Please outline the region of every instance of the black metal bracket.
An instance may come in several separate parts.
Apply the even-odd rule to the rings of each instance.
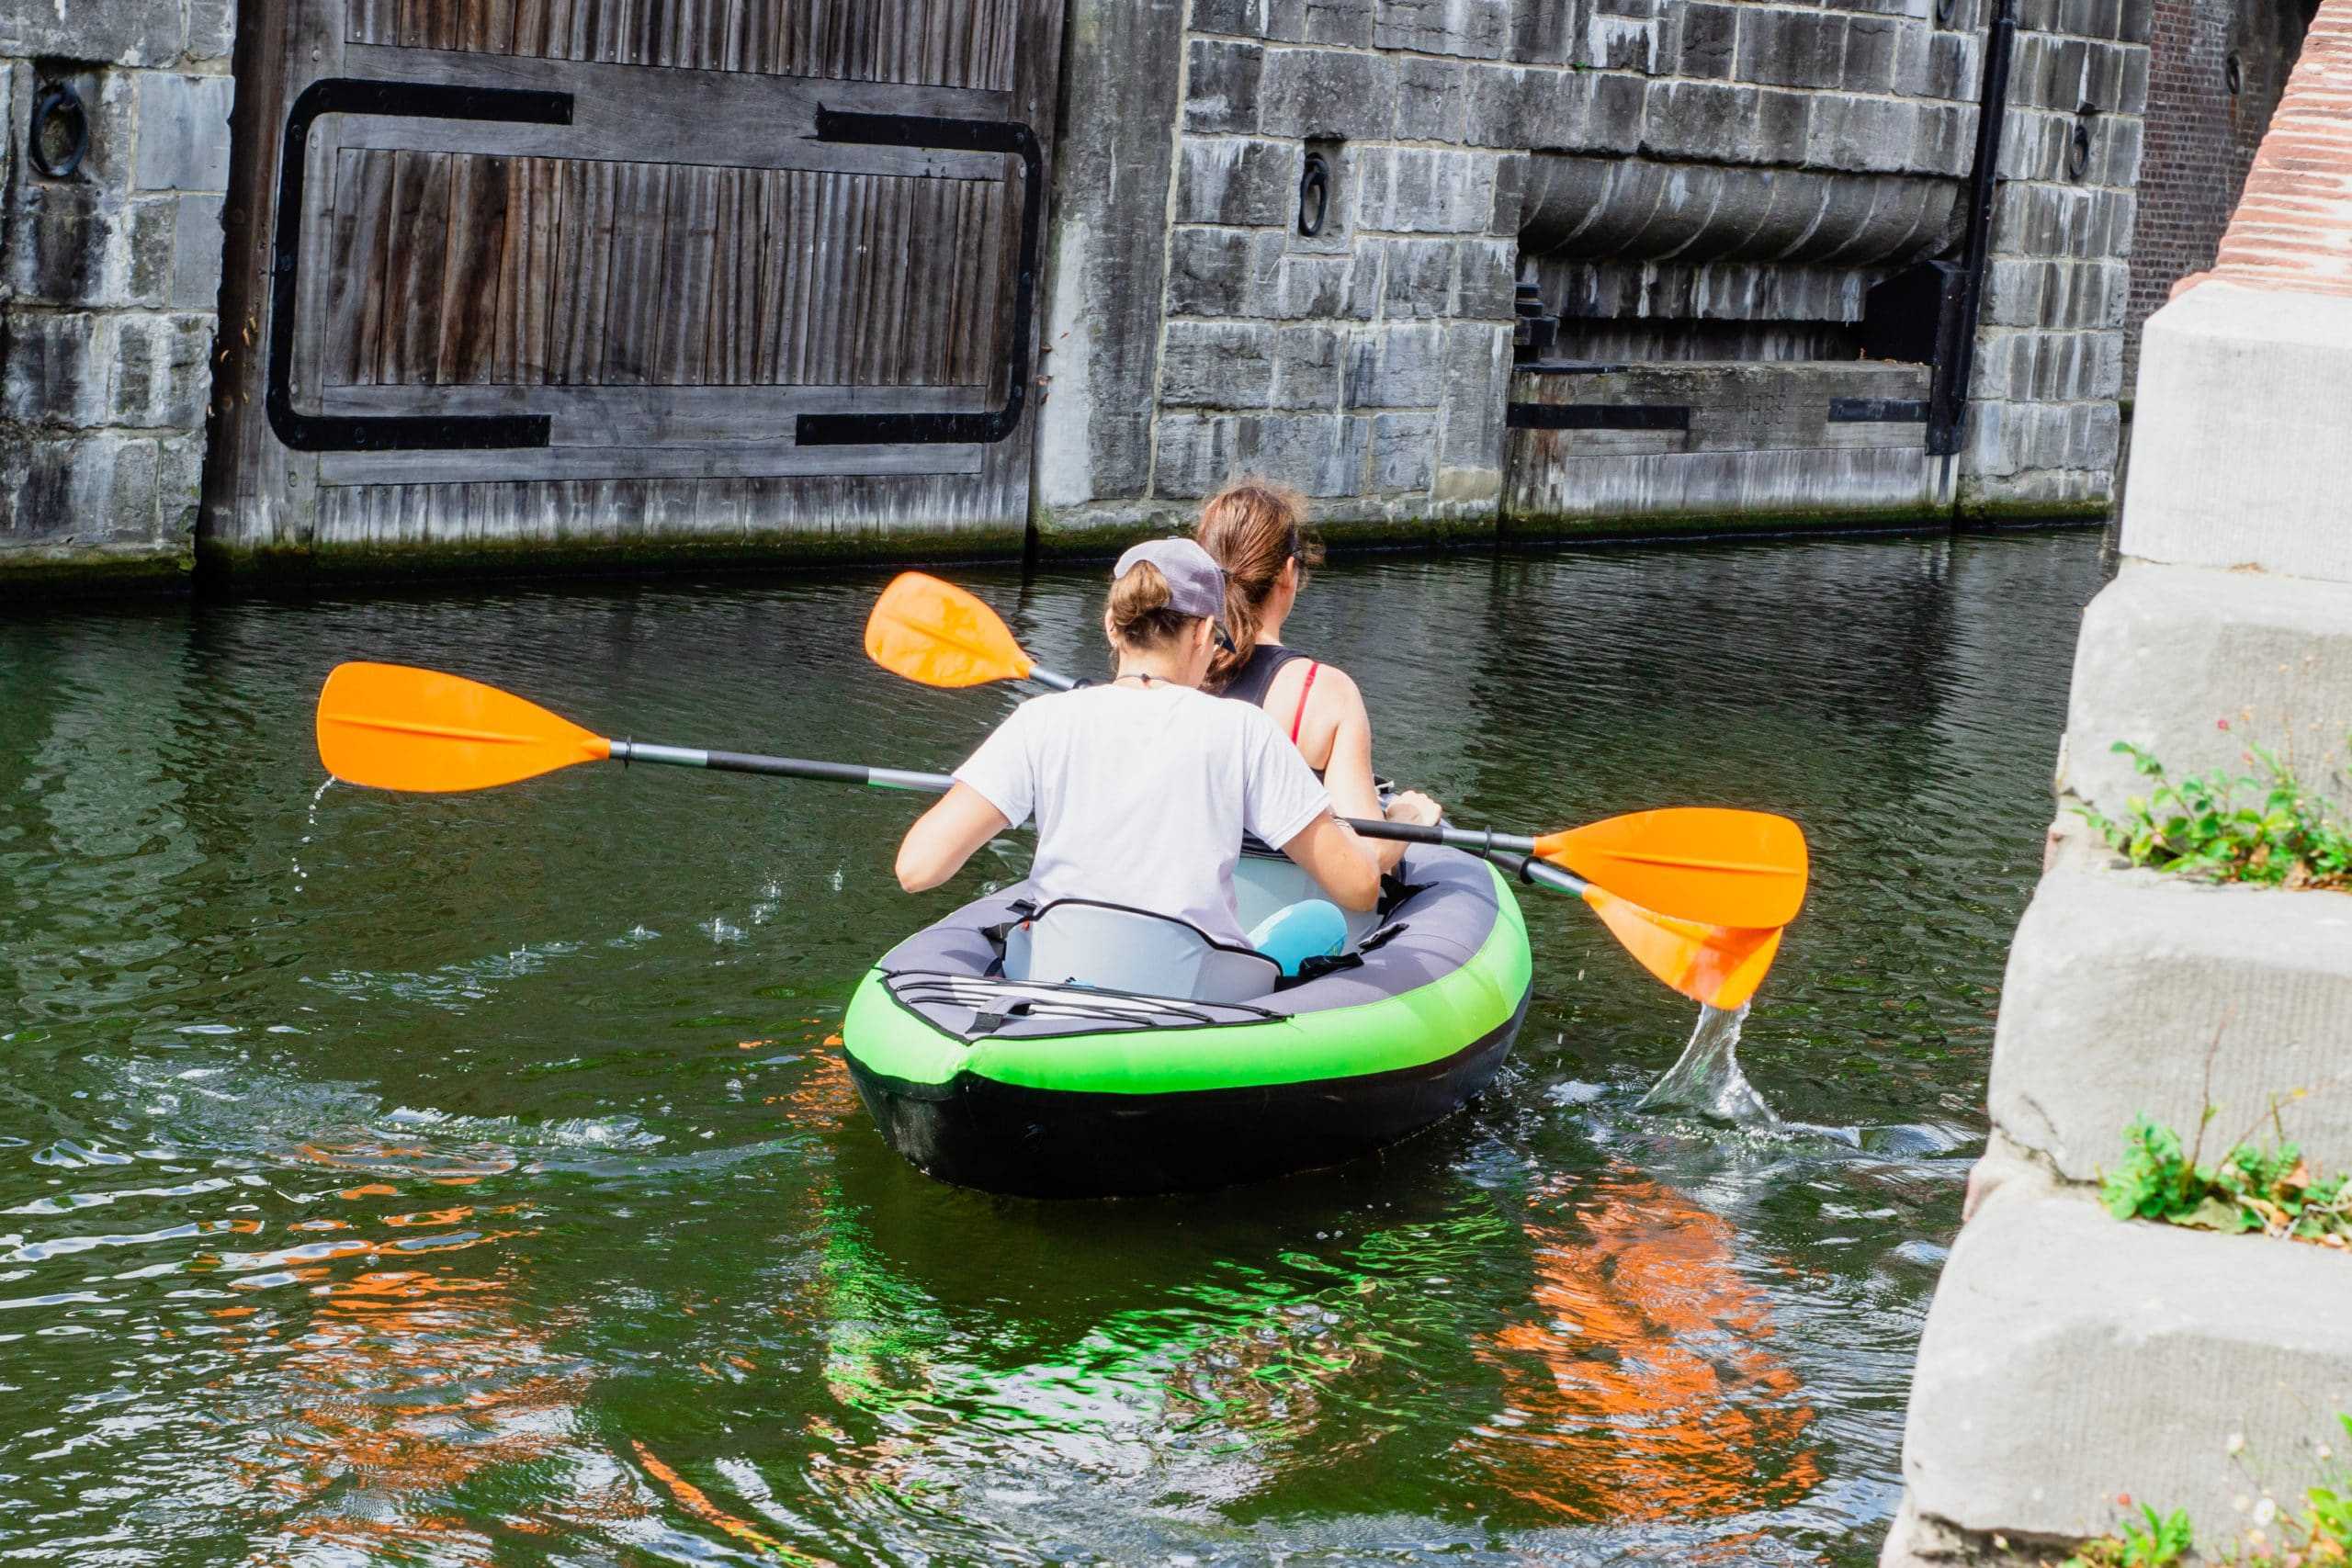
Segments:
[[[1962,259],[1921,261],[1885,278],[1867,290],[1859,338],[1868,358],[1923,364],[1930,367],[1924,447],[1930,456],[1951,457],[1962,446],[1982,303],[1990,265],[1991,241],[2016,22],[2014,0],[1998,0],[1988,29],[1974,158],[1963,209],[1967,225]]]
[[[1976,337],[1989,266],[1996,198],[2017,21],[2016,0],[1996,0],[1994,17],[1987,28],[1974,157],[1967,197],[1967,230],[1960,288],[1946,333],[1940,337],[1931,386],[1927,449],[1933,456],[1952,456],[1961,450],[1972,379]]]
[[[1511,402],[1507,407],[1506,425],[1510,428],[1554,430],[1689,431],[1690,412],[1690,405]]]
[[[265,394],[266,412],[273,430],[286,447],[306,452],[530,448],[548,446],[551,422],[546,415],[343,417],[302,414],[293,407],[291,381],[302,218],[310,132],[319,118],[333,114],[554,125],[572,123],[574,100],[570,93],[462,87],[380,80],[326,78],[314,83],[297,96],[285,130],[271,264],[271,307]]]
[[[1833,423],[1926,423],[1929,415],[1928,400],[1871,398],[1833,398],[1828,404],[1827,421]]]
[[[1517,369],[1526,374],[1543,376],[1577,376],[1618,374],[1629,371],[1634,367],[1630,362],[1619,363],[1587,361],[1538,360],[1517,366]]]
[[[1042,153],[1035,131],[1025,123],[836,111],[819,106],[814,140],[845,143],[1006,153],[1022,159],[1024,181],[1020,256],[1004,404],[996,410],[962,412],[888,412],[799,415],[795,424],[798,446],[1000,442],[1019,429],[1027,403],[1036,285],[1040,269],[1045,187]]]

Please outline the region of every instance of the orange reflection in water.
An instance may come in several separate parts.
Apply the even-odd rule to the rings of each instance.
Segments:
[[[247,1491],[281,1531],[277,1552],[292,1561],[325,1549],[401,1561],[491,1562],[493,1529],[534,1529],[539,1522],[520,1517],[492,1522],[458,1504],[458,1491],[485,1472],[543,1461],[572,1437],[573,1411],[591,1385],[587,1369],[548,1344],[560,1324],[533,1315],[514,1291],[508,1244],[529,1231],[514,1227],[523,1206],[398,1202],[410,1182],[432,1190],[477,1175],[469,1164],[380,1147],[352,1150],[307,1145],[302,1152],[323,1165],[345,1168],[409,1164],[413,1169],[334,1192],[353,1209],[293,1224],[288,1230],[336,1233],[279,1251],[226,1254],[211,1261],[248,1300],[212,1314],[239,1330],[216,1343],[243,1354],[221,1386],[252,1400],[260,1429],[252,1451],[237,1464]],[[357,1207],[368,1200],[390,1199],[376,1213]]]
[[[1820,1483],[1819,1455],[1803,1443],[1815,1416],[1794,1371],[1769,1348],[1774,1334],[1767,1299],[1738,1272],[1732,1227],[1671,1188],[1614,1172],[1595,1190],[1564,1179],[1530,1199],[1531,1215],[1521,1223],[1535,1253],[1531,1314],[1492,1334],[1477,1353],[1500,1374],[1504,1416],[1475,1429],[1464,1445],[1503,1490],[1555,1517],[1629,1521],[1693,1521],[1789,1505]]]
[[[829,1036],[822,1048],[811,1048],[807,1055],[808,1069],[784,1093],[767,1098],[767,1104],[785,1106],[784,1116],[790,1124],[802,1127],[831,1127],[858,1113],[861,1106],[843,1055],[839,1052],[839,1036]]]
[[[379,1269],[313,1286],[314,1309],[299,1337],[288,1331],[269,1347],[267,1382],[283,1407],[270,1438],[249,1463],[252,1480],[276,1495],[289,1534],[300,1540],[338,1544],[371,1553],[479,1562],[489,1543],[455,1505],[457,1490],[483,1470],[539,1461],[569,1436],[571,1412],[588,1387],[584,1371],[552,1355],[543,1335],[516,1319],[510,1286],[502,1279],[453,1277],[404,1269]]]
[[[632,1446],[646,1472],[667,1489],[685,1512],[737,1539],[748,1542],[764,1555],[811,1568],[834,1568],[828,1560],[812,1557],[793,1549],[715,1504],[707,1494],[657,1457],[643,1442],[632,1440]]]

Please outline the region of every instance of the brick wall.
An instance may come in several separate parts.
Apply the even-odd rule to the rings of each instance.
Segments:
[[[2300,47],[2305,6],[2301,0],[2154,0],[2150,104],[2138,212],[2132,245],[2132,272],[2127,317],[2126,375],[2135,375],[2141,323],[2165,300],[2177,278],[2210,266]],[[2229,64],[2233,55],[2238,64],[2236,91],[2231,90]]]
[[[51,563],[76,575],[176,575],[188,559],[201,477],[221,262],[221,210],[227,180],[235,0],[72,0],[71,6],[0,6],[0,550],[16,582],[39,581],[30,563]],[[36,166],[26,147],[38,99],[58,85],[79,95],[90,132],[81,167],[54,179]]]
[[[2247,287],[2302,293],[2352,296],[2352,4],[2333,0],[2318,11],[2219,249],[2211,278]]]

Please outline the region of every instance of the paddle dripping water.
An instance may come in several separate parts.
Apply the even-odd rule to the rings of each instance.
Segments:
[[[1636,1105],[1638,1111],[1649,1112],[1683,1111],[1732,1126],[1770,1129],[1781,1126],[1781,1118],[1745,1077],[1736,1053],[1748,1005],[1728,1010],[1703,1005],[1691,1036],[1680,1057]]]

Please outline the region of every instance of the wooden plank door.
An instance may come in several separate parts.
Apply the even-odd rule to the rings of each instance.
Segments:
[[[241,89],[230,378],[206,526],[232,560],[277,553],[377,558],[415,548],[459,558],[759,548],[798,530],[852,545],[879,530],[1017,537],[1025,525],[1059,0],[287,0],[276,37],[247,50]]]

